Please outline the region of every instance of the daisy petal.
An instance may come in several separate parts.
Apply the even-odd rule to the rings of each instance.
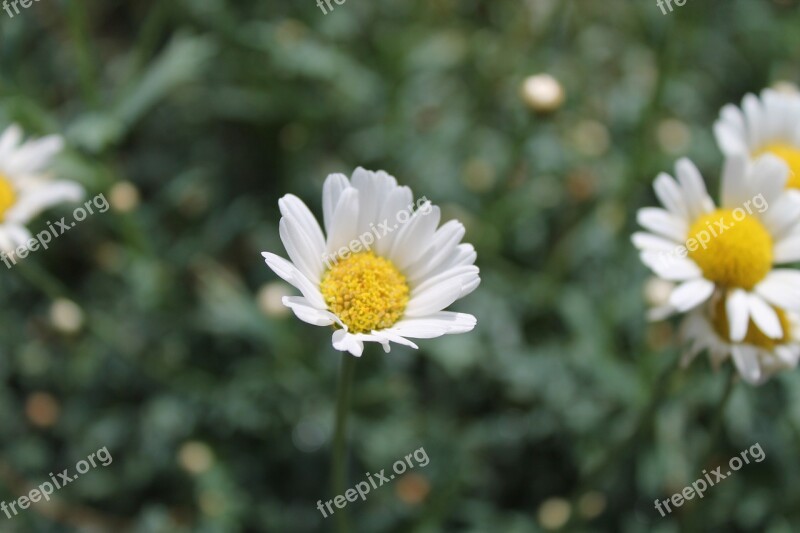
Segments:
[[[800,271],[798,270],[787,268],[776,268],[771,271],[768,276],[786,285],[786,290],[794,291],[800,293]]]
[[[775,353],[778,358],[790,368],[796,367],[798,363],[798,358],[800,358],[800,348],[779,345],[775,347]]]
[[[779,339],[783,337],[783,329],[779,318],[775,310],[756,294],[751,293],[747,295],[748,298],[749,312],[755,324],[764,334],[773,339]]]
[[[15,151],[8,155],[8,159],[3,164],[4,169],[11,174],[34,174],[39,172],[49,165],[54,156],[63,149],[63,139],[57,135],[50,135],[36,140],[26,142]]]
[[[750,180],[754,187],[750,192],[748,199],[753,198],[760,195],[767,205],[774,204],[784,193],[789,175],[789,168],[785,162],[778,157],[771,154],[764,154],[756,160],[749,173],[754,178]]]
[[[462,296],[464,288],[460,279],[447,279],[437,286],[433,286],[424,291],[420,292],[410,299],[405,311],[405,316],[412,318],[423,317],[435,313],[444,309]]]
[[[790,236],[776,243],[773,250],[773,260],[775,264],[780,264],[794,262],[800,260],[800,235],[796,234],[791,234]]]
[[[735,154],[727,158],[723,164],[721,190],[721,195],[722,205],[727,206],[740,206],[744,205],[746,201],[752,198],[747,181],[748,156],[743,154]]]
[[[640,258],[642,262],[661,278],[671,281],[685,281],[702,277],[702,270],[691,260],[671,253],[656,251],[646,251],[640,253]]]
[[[762,372],[759,364],[757,352],[755,348],[745,345],[733,345],[731,350],[734,363],[742,378],[747,382],[755,385],[760,383],[762,379]]]
[[[388,257],[399,269],[403,270],[419,258],[425,250],[418,244],[430,242],[439,224],[441,214],[438,206],[428,206],[415,211],[410,220],[401,227]]]
[[[306,299],[310,305],[318,309],[327,309],[327,307],[317,285],[314,284],[296,267],[292,263],[281,257],[269,252],[262,253],[266,263],[278,276],[298,289]]]
[[[376,222],[376,239],[374,247],[377,254],[383,256],[388,256],[389,252],[392,248],[396,238],[399,233],[394,226],[398,219],[399,213],[408,210],[409,206],[413,205],[413,200],[412,191],[407,186],[400,186],[391,190],[387,196],[383,199],[383,204]]]
[[[473,265],[477,258],[477,254],[473,246],[467,243],[463,243],[458,245],[451,252],[449,256],[444,258],[440,264],[435,265],[436,256],[431,259],[431,264],[423,264],[424,258],[420,258],[416,264],[409,267],[407,276],[410,284],[414,286],[428,277],[432,277],[452,268],[459,266]],[[443,247],[447,246],[447,242],[441,246]]]
[[[741,134],[728,123],[720,122],[716,122],[713,129],[718,144],[723,153],[729,156],[738,153],[747,153],[749,150],[745,143],[742,141]]]
[[[729,333],[730,339],[734,342],[741,342],[745,337],[747,333],[750,316],[747,293],[741,289],[734,289],[727,296],[725,306],[727,318],[729,325]]]
[[[688,228],[686,222],[674,216],[664,209],[656,208],[642,208],[637,213],[637,220],[640,225],[651,232],[662,236],[674,241],[676,244],[683,243],[687,236]]]
[[[41,212],[49,207],[66,202],[76,202],[82,200],[84,193],[83,187],[73,181],[58,181],[41,185],[31,190],[24,191],[18,201],[5,215],[7,220],[21,224],[25,224]]]
[[[672,255],[677,256],[680,246],[675,244],[673,241],[645,232],[635,232],[631,238],[632,242],[637,249],[647,251],[659,252]]]
[[[359,208],[359,221],[357,231],[359,236],[370,232],[379,221],[379,216],[385,200],[397,186],[397,182],[395,178],[382,171],[372,172],[359,167],[354,172],[351,178],[351,183],[359,192],[360,203]],[[409,205],[404,207],[409,210]]]
[[[359,193],[357,189],[350,187],[342,192],[332,218],[328,234],[327,247],[327,253],[335,257],[342,248],[347,248],[352,240],[357,238],[357,230],[359,207]]]
[[[669,304],[675,308],[678,312],[684,312],[689,310],[704,302],[710,297],[714,290],[716,284],[704,279],[694,279],[683,283],[674,289],[669,298]]]
[[[318,326],[328,326],[337,322],[335,317],[331,312],[312,307],[304,297],[291,297],[287,296],[282,298],[282,302],[285,306],[290,308],[299,319],[307,323]]]
[[[347,177],[342,174],[330,174],[326,179],[323,188],[322,202],[323,208],[323,218],[326,233],[330,234],[331,227],[338,204],[342,194],[350,185]]]
[[[728,156],[738,153],[747,153],[750,151],[747,143],[745,131],[746,127],[744,117],[739,108],[731,104],[727,104],[722,109],[720,113],[720,117],[714,126],[714,131],[717,141],[723,153]]]
[[[311,242],[297,225],[291,223],[288,219],[284,217],[279,221],[279,235],[288,255],[292,262],[302,273],[307,278],[316,284],[319,283],[323,268],[324,256],[315,255],[313,244]]]
[[[325,247],[323,235],[318,223],[311,212],[300,199],[292,195],[287,195],[279,200],[279,207],[283,217],[279,224],[280,235],[289,256],[293,262],[309,280],[316,282],[320,280],[323,270],[323,264],[325,256]]]
[[[22,139],[23,135],[21,128],[17,124],[13,124],[6,129],[0,137],[0,161],[5,161],[9,156],[17,147]],[[0,163],[0,168],[4,168],[2,163]]]
[[[429,276],[448,260],[452,257],[465,233],[465,227],[459,222],[454,220],[446,223],[436,231],[431,239],[426,251],[412,264],[405,269],[405,273],[410,283],[414,284],[421,279]]]
[[[479,279],[479,267],[472,265],[459,266],[427,279],[411,291],[411,297],[412,301],[417,296],[422,294],[432,288],[434,288],[449,280],[455,280],[459,282],[463,288],[472,284],[475,279]]]
[[[702,177],[698,169],[690,159],[682,158],[676,164],[676,173],[678,181],[683,189],[685,198],[691,219],[695,219],[704,214],[713,210],[713,203],[708,194]]]
[[[799,230],[798,223],[800,220],[800,191],[792,190],[789,190],[773,203],[759,216],[767,229],[773,237],[774,241],[779,242],[785,238],[790,236],[792,232]]]
[[[281,213],[291,225],[296,225],[305,236],[313,250],[313,255],[319,258],[322,257],[325,251],[325,240],[321,229],[317,220],[302,200],[293,195],[289,194],[279,200],[279,208]]]
[[[754,292],[776,307],[793,311],[800,311],[800,272],[791,271],[787,269],[776,269],[771,272],[754,288]]]
[[[679,185],[672,177],[665,173],[661,173],[657,177],[654,183],[654,189],[657,196],[662,205],[672,214],[677,217],[684,220],[688,220],[689,216],[688,207],[686,201]]]
[[[403,337],[397,333],[393,330],[384,330],[379,333],[388,340],[397,344],[404,345],[410,347],[414,349],[418,349],[418,345],[411,341]],[[376,334],[378,333],[374,332]]]
[[[8,223],[0,225],[0,250],[10,253],[21,246],[26,246],[28,241],[32,238],[31,232],[26,228],[24,226],[12,223]]]
[[[746,121],[747,127],[746,132],[747,132],[749,148],[753,151],[762,144],[762,135],[761,106],[757,97],[752,94],[748,94],[743,98],[742,107]]]
[[[334,348],[340,351],[346,351],[357,357],[362,355],[364,347],[363,342],[356,336],[347,332],[345,329],[339,329],[332,334],[332,344]]]
[[[407,319],[402,320],[386,331],[403,337],[420,338],[433,338],[448,334],[464,333],[472,330],[476,326],[477,320],[473,315],[461,313],[443,311],[419,318]]]

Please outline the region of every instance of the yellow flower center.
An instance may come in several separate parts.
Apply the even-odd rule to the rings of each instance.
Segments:
[[[783,333],[782,337],[778,339],[772,339],[767,336],[759,329],[751,318],[748,325],[748,329],[745,337],[742,342],[748,344],[769,350],[771,350],[777,345],[784,344],[790,340],[790,324],[784,311],[778,308],[773,308],[776,312],[780,321]],[[711,323],[716,333],[728,342],[732,342],[729,335],[730,327],[725,306],[725,298],[719,298],[713,308]]]
[[[758,156],[769,153],[782,159],[786,162],[790,169],[790,175],[786,187],[791,188],[800,189],[800,148],[795,147],[787,143],[773,143],[765,147],[754,155]]]
[[[770,272],[772,266],[773,254],[773,244],[771,236],[758,219],[748,215],[741,207],[734,210],[720,209],[700,217],[690,227],[688,240],[689,256],[701,269],[705,278],[725,287],[736,287],[750,290]],[[696,243],[691,241],[696,238]]]
[[[320,287],[323,297],[329,308],[349,329],[350,333],[365,333],[390,327],[402,317],[409,299],[409,288],[405,278],[389,260],[375,255],[371,252],[363,252],[348,257],[339,261],[324,273]]]
[[[4,219],[6,212],[16,203],[17,199],[16,193],[10,181],[0,172],[0,222]]]

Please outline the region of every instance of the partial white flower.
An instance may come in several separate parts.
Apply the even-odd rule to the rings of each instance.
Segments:
[[[681,327],[681,335],[687,346],[681,363],[687,367],[700,352],[707,350],[713,366],[717,368],[730,358],[741,376],[748,383],[756,385],[761,384],[777,372],[794,369],[797,365],[800,358],[800,318],[797,314],[773,307],[782,325],[783,335],[776,339],[767,337],[751,319],[747,325],[746,334],[743,340],[738,342],[732,341],[729,335],[729,322],[722,294],[717,294],[706,304],[688,314]]]
[[[746,94],[740,108],[728,103],[721,111],[720,116],[714,126],[715,135],[720,148],[726,156],[743,155],[754,159],[766,154],[772,154],[784,160],[790,168],[791,173],[787,186],[796,189],[800,188],[800,94],[765,89],[759,98],[753,94]]]
[[[11,125],[0,136],[0,250],[9,253],[15,249],[26,244],[31,238],[31,233],[25,226],[34,217],[44,210],[56,204],[82,200],[85,190],[75,182],[63,180],[51,180],[45,173],[53,158],[63,148],[63,141],[59,136],[53,135],[34,140],[23,141],[23,132],[17,125]]]
[[[281,214],[280,235],[290,261],[268,252],[262,254],[267,264],[276,274],[299,290],[303,296],[284,297],[283,301],[302,321],[319,326],[334,326],[332,341],[334,348],[360,357],[364,342],[379,342],[388,353],[392,342],[418,348],[409,338],[434,338],[442,335],[469,332],[477,324],[473,315],[443,310],[454,302],[472,292],[480,283],[475,251],[471,244],[460,244],[466,229],[457,221],[450,221],[439,227],[440,209],[427,201],[415,205],[410,188],[398,185],[395,178],[382,171],[372,172],[357,168],[350,179],[340,174],[328,175],[323,188],[323,212],[325,235],[307,206],[295,195],[286,195],[279,202]]]
[[[646,282],[644,288],[644,296],[649,309],[647,314],[647,318],[652,321],[657,321],[669,317],[673,312],[669,305],[669,301],[676,284],[673,282],[665,280],[656,276],[651,276]]]
[[[663,172],[654,182],[656,196],[666,208],[644,208],[638,211],[637,220],[649,232],[636,232],[631,239],[640,252],[640,259],[662,279],[678,283],[671,293],[666,305],[652,312],[651,316],[662,318],[678,312],[687,312],[706,302],[716,291],[723,296],[729,318],[730,337],[735,343],[744,340],[750,319],[770,338],[779,339],[784,333],[775,307],[800,312],[800,271],[777,269],[773,266],[800,260],[800,210],[796,191],[787,191],[785,186],[788,170],[783,162],[772,156],[766,156],[753,163],[743,156],[732,156],[726,160],[722,180],[722,208],[716,208],[696,167],[686,158],[676,164],[677,181]]]

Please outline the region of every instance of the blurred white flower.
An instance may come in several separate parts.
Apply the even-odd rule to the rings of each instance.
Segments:
[[[557,110],[563,103],[565,99],[565,92],[560,82],[550,74],[538,74],[527,77],[523,82],[520,91],[521,97],[528,107],[537,112],[551,112]]]
[[[780,339],[785,333],[776,307],[800,312],[800,271],[772,268],[777,264],[789,263],[800,260],[800,231],[797,192],[784,189],[788,172],[785,165],[775,157],[764,157],[754,163],[736,155],[727,160],[722,177],[722,208],[716,208],[708,194],[702,177],[696,167],[686,158],[676,164],[677,181],[663,172],[654,183],[655,193],[666,208],[646,208],[639,210],[637,220],[648,232],[636,232],[631,239],[640,252],[640,259],[663,280],[678,282],[664,307],[651,311],[652,318],[663,318],[677,312],[687,312],[706,302],[717,292],[721,293],[727,313],[730,339],[740,343],[746,337],[750,320],[769,338]]]
[[[691,131],[685,123],[677,119],[665,119],[660,122],[657,128],[657,139],[660,146],[665,152],[672,154],[677,154],[684,153],[690,144],[692,138]]]
[[[262,253],[271,270],[303,293],[298,297],[284,297],[283,301],[302,321],[319,326],[335,326],[332,341],[335,349],[359,356],[363,353],[363,342],[379,342],[387,353],[392,342],[418,348],[409,338],[434,338],[442,335],[468,332],[474,328],[477,319],[469,314],[444,311],[452,303],[472,292],[480,283],[474,247],[460,243],[466,230],[459,221],[450,221],[439,228],[440,210],[427,201],[413,205],[411,189],[397,185],[395,178],[382,171],[376,173],[357,168],[351,180],[340,174],[329,175],[323,187],[323,210],[326,238],[316,219],[300,199],[288,194],[278,202],[281,212],[280,235],[291,262],[269,252]]]
[[[51,304],[50,311],[50,320],[55,329],[63,333],[72,334],[78,332],[84,324],[84,314],[80,307],[73,301],[61,298],[56,300]]]
[[[545,530],[555,530],[563,528],[567,523],[572,513],[572,507],[569,501],[563,498],[553,497],[544,501],[539,508],[537,514],[539,523]]]
[[[783,334],[778,338],[771,338],[764,334],[753,320],[749,321],[744,339],[739,342],[732,341],[729,334],[730,326],[724,300],[718,293],[710,302],[687,315],[681,327],[681,336],[688,345],[683,357],[682,363],[685,367],[702,351],[707,350],[713,366],[717,369],[724,361],[731,358],[738,372],[746,382],[756,385],[761,384],[777,372],[796,368],[800,356],[800,315],[778,308],[773,308],[779,318]]]
[[[784,160],[790,168],[791,174],[786,186],[800,190],[800,93],[770,89],[765,89],[759,98],[753,94],[746,94],[740,108],[728,103],[721,111],[720,116],[714,126],[714,132],[720,148],[726,156],[743,155],[754,159],[766,154],[772,154]]]
[[[42,211],[56,204],[82,200],[85,190],[76,182],[50,179],[45,173],[53,157],[62,149],[63,143],[61,137],[53,135],[34,140],[23,141],[23,132],[17,125],[11,125],[0,136],[0,251],[10,252],[31,240],[31,233],[26,227],[27,223]]]
[[[675,283],[663,279],[656,276],[650,276],[644,286],[644,295],[646,303],[651,309],[649,313],[648,318],[652,320],[659,320],[660,318],[656,311],[663,309],[668,309],[668,305],[669,299],[675,287]]]
[[[280,281],[275,281],[264,284],[259,290],[256,299],[260,311],[267,316],[274,317],[282,317],[291,313],[290,309],[283,305],[283,298],[292,294],[292,287]]]
[[[140,202],[140,194],[136,185],[128,181],[121,181],[114,184],[109,191],[109,198],[111,206],[116,210],[122,213],[129,213],[134,211],[138,206]]]
[[[179,450],[178,455],[178,461],[182,468],[191,474],[198,475],[205,473],[210,470],[215,461],[214,455],[212,450],[206,443],[198,441],[190,441],[183,444]]]

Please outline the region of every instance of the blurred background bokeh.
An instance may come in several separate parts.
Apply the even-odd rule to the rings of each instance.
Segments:
[[[703,357],[686,371],[673,371],[679,352],[674,323],[646,323],[646,303],[661,294],[629,242],[637,208],[654,203],[651,180],[684,155],[695,159],[716,193],[721,157],[710,130],[721,106],[768,85],[790,90],[800,79],[800,17],[796,0],[690,0],[665,16],[654,0],[348,0],[325,15],[312,0],[40,1],[11,18],[0,10],[0,128],[17,121],[31,134],[63,133],[68,143],[54,171],[108,197],[112,206],[2,274],[0,380],[0,500],[10,501],[105,445],[115,460],[57,493],[58,505],[36,505],[11,520],[0,514],[1,531],[274,532],[330,531],[334,524],[316,509],[317,499],[329,500],[329,456],[339,354],[330,347],[330,332],[297,321],[279,302],[293,291],[262,263],[261,250],[284,254],[278,235],[278,197],[298,194],[320,215],[321,185],[327,173],[383,168],[465,224],[482,270],[482,287],[455,307],[478,316],[478,328],[469,334],[422,341],[419,352],[397,347],[389,356],[373,345],[357,363],[350,430],[352,484],[423,446],[431,462],[347,507],[357,532],[694,531],[796,531],[800,522],[800,374],[788,373],[757,389],[738,383],[728,392],[729,371],[714,373]],[[758,441],[767,455],[664,519],[653,505]],[[65,205],[32,222],[32,230],[72,210]]]

